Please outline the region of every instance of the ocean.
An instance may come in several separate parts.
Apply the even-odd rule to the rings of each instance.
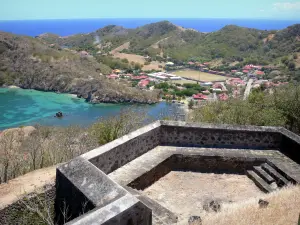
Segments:
[[[51,92],[42,92],[40,91],[10,88],[0,88],[0,130],[7,129],[7,128],[38,124],[50,126],[66,126],[71,125],[88,126],[95,122],[102,117],[106,117],[120,113],[122,110],[130,108],[130,110],[141,110],[146,112],[149,118],[156,119],[160,119],[171,114],[179,113],[179,109],[175,104],[162,102],[152,105],[140,105],[118,104],[106,104],[102,103],[98,104],[91,104],[70,94],[58,94]],[[61,119],[54,117],[57,111],[62,111],[65,116]]]
[[[300,22],[299,20],[287,20],[245,19],[183,19],[175,18],[177,19],[159,18],[152,18],[147,19],[83,19],[61,20],[36,20],[0,21],[0,30],[17,34],[32,36],[36,36],[45,33],[53,33],[61,36],[65,36],[80,33],[89,33],[108,25],[118,25],[123,26],[126,28],[135,28],[147,24],[164,20],[167,20],[177,25],[187,28],[191,28],[203,32],[209,32],[216,31],[227,25],[236,25],[250,28],[254,28],[264,30],[282,29],[286,27]]]

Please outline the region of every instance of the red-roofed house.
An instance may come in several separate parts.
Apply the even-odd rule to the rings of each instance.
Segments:
[[[239,78],[232,78],[230,79],[229,79],[225,82],[228,84],[234,86],[241,85],[245,85],[246,84],[245,81],[244,81]]]
[[[245,73],[249,73],[249,70],[244,70],[241,72]]]
[[[115,74],[111,74],[107,76],[107,78],[112,79],[118,79],[119,77],[119,75]]]
[[[229,99],[227,98],[229,98],[227,94],[223,93],[221,94],[218,95],[218,96],[221,101],[225,101]]]
[[[138,84],[139,87],[142,88],[146,88],[147,86],[150,82],[150,80],[146,79],[145,80],[141,80]]]
[[[250,65],[246,65],[246,67],[245,65],[243,69],[246,70],[251,70],[252,68],[252,66]]]
[[[188,62],[189,65],[194,65],[196,63],[192,62]]]
[[[238,71],[236,70],[231,70],[232,73],[236,73]]]
[[[146,79],[149,77],[147,76],[134,76],[133,75],[132,80],[141,80]]]
[[[191,97],[193,97],[193,99],[198,100],[207,100],[208,98],[209,97],[201,93],[197,93],[199,94],[195,94]]]
[[[222,84],[217,82],[218,83],[214,83],[212,87],[216,89],[223,89],[223,85]]]
[[[259,76],[266,74],[262,71],[257,70],[255,73],[257,75],[261,75]]]

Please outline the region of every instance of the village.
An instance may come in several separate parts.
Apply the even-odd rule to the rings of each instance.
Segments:
[[[255,65],[250,64],[238,69],[227,71],[219,71],[211,69],[210,62],[201,63],[195,62],[189,62],[184,65],[177,65],[172,62],[167,62],[164,67],[164,71],[135,71],[131,73],[117,69],[113,70],[111,74],[106,76],[108,79],[121,80],[126,80],[131,83],[132,86],[140,88],[143,91],[152,91],[156,89],[161,90],[161,100],[177,102],[184,104],[193,101],[196,106],[204,102],[215,101],[225,101],[232,97],[233,98],[241,98],[246,99],[250,93],[252,89],[260,88],[263,90],[270,90],[274,87],[286,84],[289,82],[274,81],[266,78],[266,73],[270,73],[277,70],[275,67]]]

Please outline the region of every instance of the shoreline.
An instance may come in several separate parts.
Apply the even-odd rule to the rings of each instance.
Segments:
[[[145,105],[154,105],[159,103],[160,102],[157,98],[157,101],[153,102],[149,100],[145,102],[143,101],[137,102],[139,101],[112,101],[104,101],[94,102],[82,97],[77,94],[74,94],[66,92],[52,91],[39,90],[37,89],[24,88],[14,85],[8,85],[10,86],[5,85],[4,86],[0,86],[0,89],[5,89],[3,88],[12,89],[18,89],[27,90],[31,90],[48,93],[63,94],[71,96],[73,98],[84,99],[87,103],[92,104],[123,104],[140,105],[138,104]]]

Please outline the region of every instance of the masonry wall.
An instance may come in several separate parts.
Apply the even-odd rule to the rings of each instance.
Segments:
[[[113,142],[112,142],[106,146],[101,147],[101,149],[105,149],[105,147],[111,147],[108,145],[112,145],[114,146],[107,151],[103,152],[99,151],[99,154],[94,157],[87,159],[96,166],[102,171],[107,174],[112,172],[136,158],[142,155],[160,144],[160,126],[150,130],[146,132],[141,131],[140,134],[133,138],[127,135]]]
[[[283,128],[281,128],[281,132],[284,134],[281,141],[281,145],[280,148],[281,152],[288,156],[290,158],[297,163],[300,164],[300,140],[299,136]]]
[[[221,128],[213,127],[195,127],[172,125],[171,121],[171,125],[162,125],[161,145],[183,146],[186,147],[202,147],[225,148],[234,148],[257,149],[279,149],[282,137],[281,133],[268,130],[263,130],[247,129],[246,126],[244,130],[240,129],[235,129],[235,127],[227,127]]]

